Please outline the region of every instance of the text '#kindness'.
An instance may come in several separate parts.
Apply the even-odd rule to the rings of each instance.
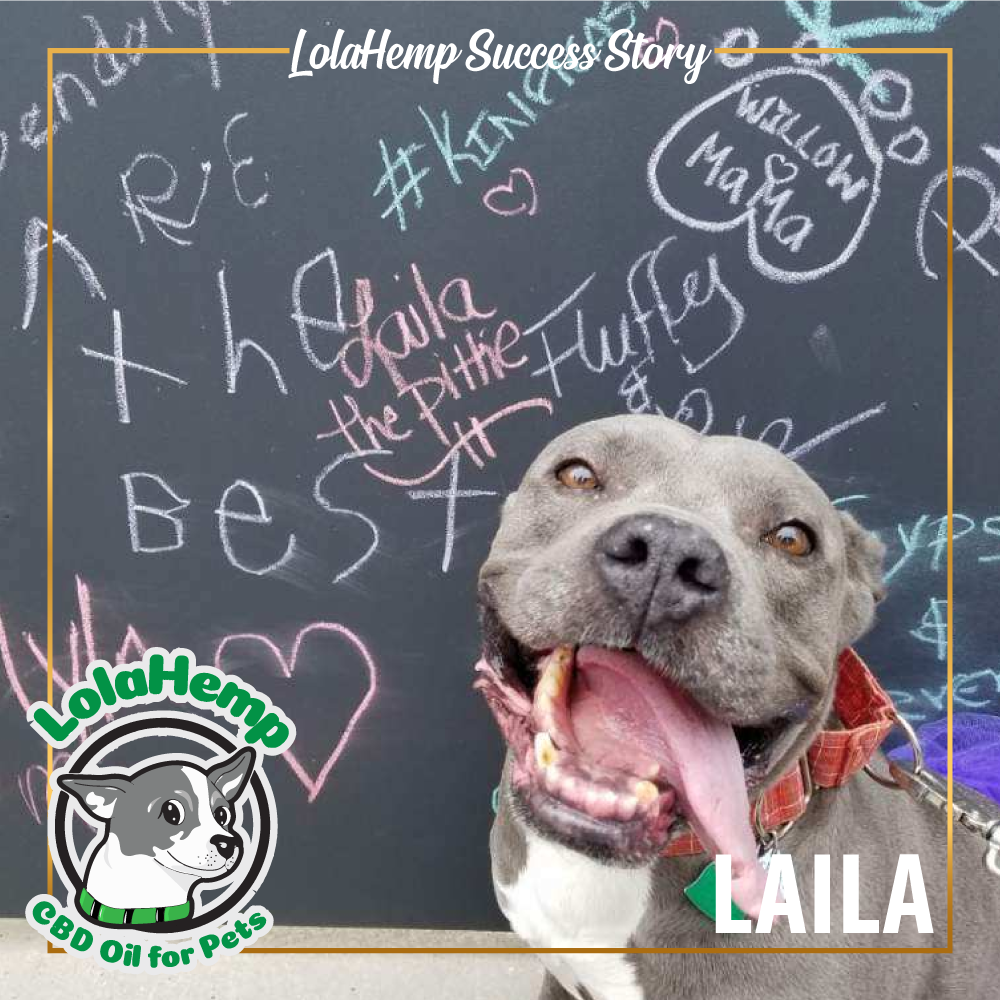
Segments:
[[[294,47],[289,78],[313,76],[314,69],[367,69],[370,61],[375,68],[431,70],[435,84],[440,82],[441,73],[461,59],[465,50],[451,43],[390,44],[391,29],[384,29],[376,43],[376,29],[367,31],[364,42],[344,42],[344,29],[338,29],[331,45],[315,43],[306,55],[306,29],[300,29]],[[493,69],[543,70],[585,72],[602,59],[602,49],[593,44],[495,44],[495,32],[482,28],[469,38],[469,54],[464,61],[464,67],[471,72]],[[676,43],[662,45],[626,27],[609,36],[602,63],[611,72],[629,69],[685,68],[684,83],[691,84],[696,81],[702,66],[712,54],[711,46]]]

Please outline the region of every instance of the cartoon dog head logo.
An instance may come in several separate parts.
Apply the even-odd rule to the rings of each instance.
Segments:
[[[245,845],[236,824],[238,804],[255,767],[255,751],[247,747],[227,757],[199,765],[191,762],[163,760],[140,764],[129,772],[117,769],[62,773],[55,778],[59,787],[74,797],[85,819],[100,831],[86,852],[86,873],[77,896],[78,909],[93,922],[102,925],[160,925],[193,917],[195,886],[225,879],[238,865]]]

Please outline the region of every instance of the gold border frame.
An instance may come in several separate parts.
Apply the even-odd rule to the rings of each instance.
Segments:
[[[952,746],[953,706],[953,346],[953,47],[733,48],[714,48],[715,53],[764,55],[871,54],[943,54],[947,56],[947,356],[946,373],[947,415],[946,424],[947,454],[947,707],[948,758],[947,777],[948,816],[952,816],[953,788]],[[289,48],[121,48],[49,47],[47,51],[47,482],[47,701],[54,706],[53,677],[54,621],[53,602],[53,164],[53,56],[57,54],[290,54]],[[377,948],[261,947],[244,949],[244,953],[275,954],[383,953],[388,954],[413,953],[452,954],[514,953],[707,954],[860,953],[953,953],[953,819],[947,826],[947,946],[902,948],[785,947],[649,948]],[[53,862],[46,837],[47,893],[53,894]],[[52,774],[53,747],[47,746],[48,777]],[[48,954],[66,954],[65,950],[46,942]],[[51,797],[51,783],[47,784],[47,804]]]

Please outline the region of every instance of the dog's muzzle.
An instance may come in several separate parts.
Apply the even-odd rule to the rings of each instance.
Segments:
[[[594,547],[594,559],[599,576],[615,602],[627,609],[636,630],[666,621],[681,623],[723,602],[728,590],[730,573],[724,552],[707,531],[697,525],[660,514],[636,514],[620,519],[598,537]]]

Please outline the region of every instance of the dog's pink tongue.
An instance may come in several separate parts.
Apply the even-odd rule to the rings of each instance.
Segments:
[[[674,787],[691,826],[707,852],[732,856],[733,900],[751,917],[758,916],[767,874],[758,862],[741,757],[734,731],[729,724],[712,718],[682,691],[654,671],[639,654],[586,646],[578,649],[569,706],[573,730],[582,751],[596,762],[630,772],[642,759],[659,763],[668,782]]]

